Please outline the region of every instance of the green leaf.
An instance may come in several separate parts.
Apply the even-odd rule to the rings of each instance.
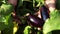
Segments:
[[[4,2],[0,2],[0,7],[3,3]]]
[[[56,8],[60,10],[60,0],[56,0]]]
[[[7,3],[7,0],[0,0],[0,2]]]
[[[42,31],[43,30],[39,30],[38,29],[37,34],[43,34]]]
[[[13,21],[11,15],[11,14],[8,16],[6,16],[2,18],[1,16],[0,19],[1,17],[0,21],[1,19],[0,24],[0,30],[5,30],[3,29],[13,27],[13,22],[12,24]],[[4,20],[4,18],[5,18],[5,19]]]
[[[38,7],[39,7],[43,5],[44,4],[44,0],[36,0],[37,3],[39,3],[35,6]]]
[[[32,26],[26,26],[24,32],[24,34],[29,34],[31,27]]]
[[[23,4],[23,0],[18,0],[18,7],[22,6]]]
[[[28,9],[24,8],[23,9],[19,9],[19,11],[17,11],[17,15],[21,17],[21,16],[25,16],[27,13],[34,12]]]
[[[0,2],[2,1],[4,0],[0,0]]]
[[[36,0],[38,3],[42,1],[40,0]]]
[[[44,0],[36,0],[36,2],[40,3],[44,3]]]
[[[4,30],[5,28],[9,28],[13,27],[13,23],[11,22],[13,22],[12,18],[11,13],[13,10],[13,9],[12,5],[6,4],[2,4],[0,7],[0,30]]]
[[[6,28],[3,30],[2,31],[3,33],[1,34],[13,34],[13,27],[9,27],[11,28]]]
[[[31,1],[29,0],[22,0],[25,1]]]
[[[47,19],[43,27],[43,33],[46,34],[54,30],[60,30],[60,11],[54,10],[56,11],[50,12],[50,19]]]
[[[1,15],[5,15],[5,16],[10,14],[13,10],[13,6],[9,4],[2,4],[0,7],[0,13]]]

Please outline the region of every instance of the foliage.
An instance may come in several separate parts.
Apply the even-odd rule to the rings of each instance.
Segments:
[[[50,13],[50,17],[52,18],[46,20],[46,22],[45,22],[42,30],[38,30],[38,27],[35,27],[30,24],[27,22],[27,18],[26,14],[29,13],[33,14],[34,15],[44,3],[44,0],[18,0],[16,7],[15,8],[12,4],[8,3],[8,0],[0,0],[0,28],[1,34],[30,34],[31,31],[32,33],[33,34],[50,34],[55,33],[51,31],[60,30],[60,11],[59,11],[60,9],[60,0],[57,0],[56,3],[56,9],[59,9],[59,10],[55,10],[55,12]],[[17,14],[15,16],[11,13],[15,12]]]
[[[53,31],[54,30],[60,30],[60,24],[59,26],[60,22],[59,20],[60,16],[59,13],[60,15],[60,11],[55,10],[55,11],[50,13],[50,19],[47,19],[46,22],[43,27],[43,33],[46,34],[49,32]]]

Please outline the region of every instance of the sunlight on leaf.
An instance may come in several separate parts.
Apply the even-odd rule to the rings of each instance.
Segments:
[[[54,30],[60,30],[60,11],[55,11],[57,10],[53,11],[54,12],[50,13],[50,19],[47,20],[43,27],[43,33],[46,34],[49,32],[53,31]],[[54,18],[51,18],[52,17]]]
[[[31,28],[31,26],[26,26],[24,32],[24,34],[28,34],[29,32],[29,28]]]
[[[17,32],[18,28],[18,25],[15,21],[13,29],[13,34],[15,34]]]

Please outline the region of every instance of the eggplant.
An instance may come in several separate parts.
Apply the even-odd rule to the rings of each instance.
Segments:
[[[38,17],[32,14],[31,14],[27,16],[27,20],[28,24],[30,24],[35,27],[42,27],[44,23],[44,21]]]
[[[49,7],[47,7],[43,5],[41,8],[41,11],[40,9],[42,18],[45,22],[46,19],[51,18],[49,16],[49,12],[50,12],[48,8]]]

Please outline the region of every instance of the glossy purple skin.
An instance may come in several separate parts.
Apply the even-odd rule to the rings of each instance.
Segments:
[[[29,15],[27,19],[28,23],[36,27],[42,27],[44,23],[44,21],[36,16],[34,15]]]

